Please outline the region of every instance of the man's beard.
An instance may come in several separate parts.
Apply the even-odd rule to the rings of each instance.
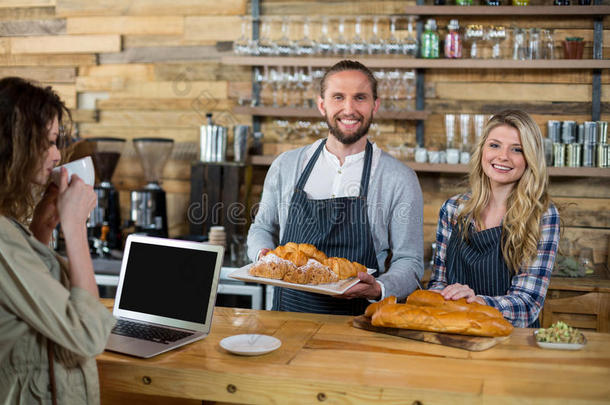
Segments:
[[[359,130],[355,133],[351,135],[347,135],[341,131],[338,124],[334,125],[333,126],[333,122],[336,122],[336,118],[332,123],[326,114],[325,117],[330,133],[342,143],[346,145],[351,145],[355,143],[367,134],[373,118],[372,113],[367,120],[362,116],[362,124]]]

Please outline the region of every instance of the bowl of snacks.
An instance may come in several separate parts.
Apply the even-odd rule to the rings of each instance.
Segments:
[[[559,321],[545,329],[542,328],[534,331],[534,338],[537,345],[542,348],[549,349],[572,350],[578,350],[583,348],[586,344],[586,337],[577,329],[571,327],[561,321]]]

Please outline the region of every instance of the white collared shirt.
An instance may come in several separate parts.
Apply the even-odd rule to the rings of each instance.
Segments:
[[[364,164],[365,151],[352,155],[346,157],[342,166],[339,159],[329,151],[325,145],[321,154],[318,159],[306,184],[304,190],[310,199],[325,199],[345,197],[353,197],[360,195],[360,186]],[[373,142],[371,173],[373,173],[378,163],[381,151]],[[315,151],[321,141],[318,141],[312,145],[307,155],[308,160]]]

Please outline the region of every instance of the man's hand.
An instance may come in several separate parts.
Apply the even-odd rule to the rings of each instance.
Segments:
[[[51,239],[53,230],[58,224],[60,219],[57,207],[57,200],[59,192],[59,188],[54,183],[50,183],[44,193],[42,198],[35,208],[30,226],[30,230],[34,236],[43,244],[48,245]]]
[[[359,272],[358,275],[360,282],[356,284],[345,292],[345,293],[336,297],[341,298],[345,298],[349,299],[356,298],[364,298],[372,300],[378,300],[381,296],[381,288],[374,277],[366,272]]]

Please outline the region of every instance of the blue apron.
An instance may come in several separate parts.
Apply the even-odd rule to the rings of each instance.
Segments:
[[[447,277],[449,285],[454,283],[467,284],[478,295],[496,296],[505,295],[511,286],[511,281],[514,274],[505,263],[502,251],[502,227],[500,226],[476,232],[472,223],[469,228],[469,238],[468,242],[462,239],[460,230],[458,225],[453,231],[447,247]],[[528,327],[540,327],[538,319]]]
[[[368,189],[372,158],[372,145],[368,141],[365,149],[364,164],[361,180],[359,197],[345,197],[319,200],[309,199],[304,189],[308,179],[326,143],[325,139],[319,146],[307,164],[296,185],[289,210],[287,224],[279,244],[283,245],[289,242],[313,244],[329,257],[343,257],[360,263],[369,268],[378,269],[378,264],[368,220],[366,200]],[[361,315],[369,302],[364,299],[340,299],[330,296],[284,288],[274,287],[273,310],[346,315]]]

